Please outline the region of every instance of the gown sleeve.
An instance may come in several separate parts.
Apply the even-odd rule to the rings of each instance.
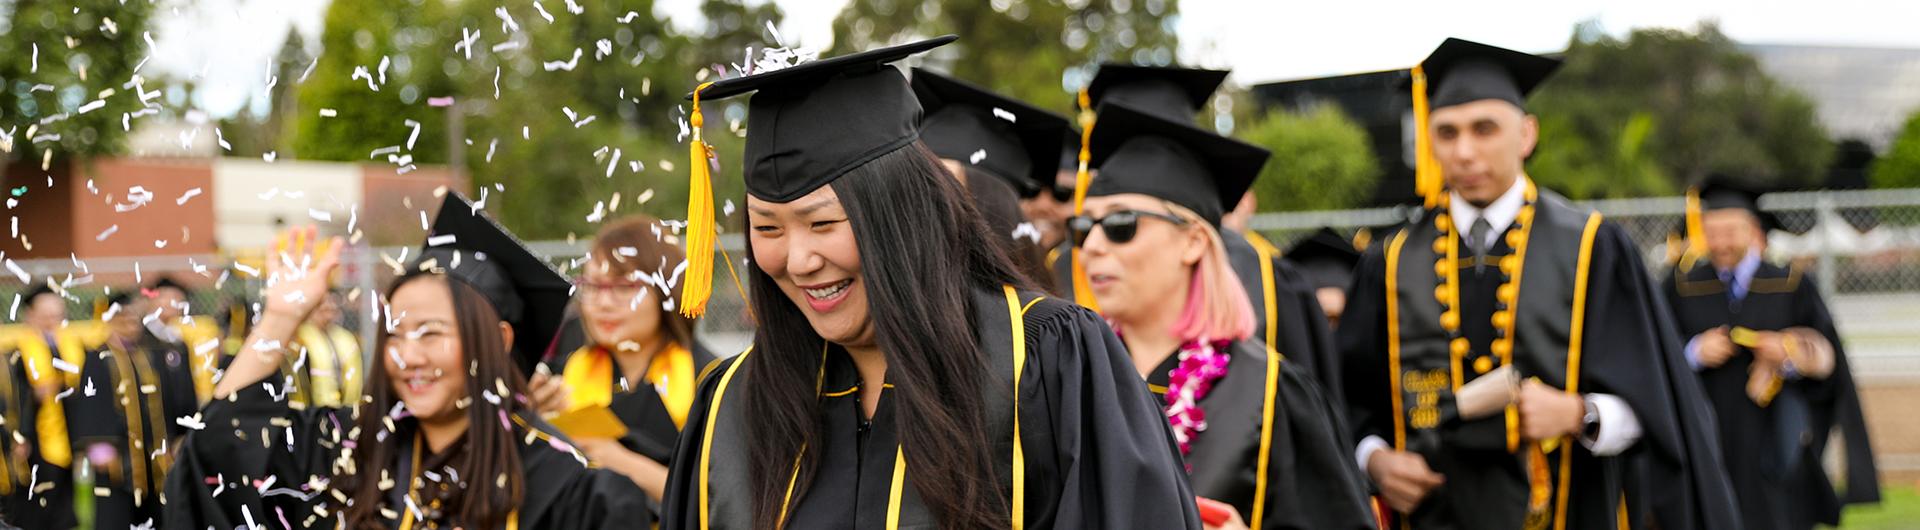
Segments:
[[[1022,395],[1031,395],[1029,384],[1040,384],[1048,410],[1027,410],[1023,398],[1022,433],[1045,430],[1052,446],[1036,445],[1037,436],[1023,440],[1029,458],[1045,450],[1057,464],[1057,498],[1036,499],[1035,483],[1028,482],[1028,510],[1039,507],[1042,513],[1030,513],[1028,520],[1051,517],[1030,527],[1077,528],[1199,529],[1198,511],[1177,450],[1161,410],[1133,366],[1123,344],[1096,314],[1058,299],[1047,299],[1027,311],[1028,373],[1041,376],[1022,382]]]
[[[246,387],[226,399],[212,400],[200,412],[201,427],[190,429],[179,448],[174,468],[167,478],[165,528],[233,528],[284,520],[294,528],[333,528],[332,518],[317,517],[315,509],[330,501],[324,484],[333,476],[332,467],[347,430],[352,428],[351,411],[324,407],[294,411],[282,395],[276,395],[263,383]]]
[[[1584,354],[1579,391],[1586,394],[1603,393],[1621,397],[1633,410],[1643,430],[1635,450],[1643,453],[1642,484],[1652,491],[1630,492],[1629,506],[1651,501],[1655,518],[1666,528],[1740,528],[1739,516],[1721,456],[1721,446],[1708,399],[1685,359],[1680,336],[1663,297],[1655,291],[1634,244],[1617,225],[1603,222],[1597,233],[1592,253],[1585,322]]]
[[[1387,348],[1385,298],[1388,294],[1384,286],[1385,262],[1382,245],[1376,245],[1366,253],[1357,267],[1349,291],[1348,304],[1334,336],[1340,359],[1340,373],[1345,408],[1353,441],[1357,443],[1370,436],[1376,436],[1391,444],[1393,440],[1391,392],[1387,370]]]
[[[1268,449],[1267,490],[1261,528],[1269,530],[1292,529],[1370,529],[1375,527],[1366,484],[1351,455],[1353,447],[1336,407],[1319,385],[1311,377],[1289,368],[1283,362],[1275,397],[1272,444]]]
[[[1832,346],[1835,359],[1833,372],[1823,381],[1801,381],[1813,406],[1811,432],[1816,434],[1809,438],[1813,455],[1824,455],[1828,438],[1825,434],[1837,429],[1842,438],[1846,486],[1841,504],[1873,503],[1880,500],[1877,468],[1855,382],[1844,346],[1827,306],[1812,278],[1804,278],[1797,287],[1794,306],[1800,313],[1794,321],[1817,330]],[[1832,516],[1830,524],[1839,524],[1837,505],[1827,514]]]

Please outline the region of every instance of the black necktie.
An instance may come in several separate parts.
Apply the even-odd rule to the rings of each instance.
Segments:
[[[1489,249],[1490,245],[1488,237],[1491,227],[1490,223],[1484,216],[1477,219],[1470,228],[1469,235],[1469,245],[1474,252],[1476,273],[1481,269],[1485,261],[1485,255]]]

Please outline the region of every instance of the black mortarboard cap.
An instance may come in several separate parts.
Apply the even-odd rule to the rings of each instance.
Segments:
[[[149,290],[156,291],[163,288],[171,288],[186,292],[188,289],[182,284],[173,279],[171,276],[161,275],[151,285]]]
[[[755,91],[748,105],[747,135],[743,167],[746,190],[755,197],[777,203],[789,202],[834,181],[851,170],[917,140],[922,108],[903,75],[889,64],[958,39],[950,35],[906,44],[822,59],[776,70],[718,81],[699,90],[699,99],[713,101]]]
[[[959,161],[973,171],[983,172],[1002,179],[1022,193],[1052,186],[1058,168],[1046,162],[1054,162],[1069,124],[1065,118],[957,79],[915,67],[912,72],[911,85],[926,113],[920,138],[936,156]],[[976,163],[975,153],[982,155]]]
[[[1351,241],[1330,228],[1322,227],[1312,235],[1296,243],[1285,252],[1284,257],[1295,264],[1315,288],[1334,287],[1344,289],[1348,287],[1361,255]]]
[[[1087,87],[1087,94],[1093,107],[1098,110],[1104,103],[1119,102],[1174,121],[1190,122],[1227,77],[1228,71],[1177,67],[1143,66],[1103,63]]]
[[[458,193],[446,193],[421,254],[409,266],[409,274],[427,267],[472,287],[486,298],[502,319],[515,328],[511,353],[522,370],[530,370],[556,333],[569,298],[571,286],[569,281],[512,235]]]
[[[1738,209],[1748,211],[1759,221],[1763,230],[1770,231],[1780,229],[1781,226],[1776,216],[1759,208],[1758,200],[1762,193],[1729,176],[1717,174],[1711,176],[1702,183],[1698,190],[1702,211],[1729,209]]]
[[[1090,140],[1090,165],[1100,168],[1099,176],[1091,180],[1086,194],[1091,197],[1128,193],[1140,193],[1164,199],[1191,210],[1216,227],[1228,206],[1237,204],[1271,154],[1265,149],[1200,129],[1186,121],[1165,118],[1123,103],[1110,102],[1099,109],[1100,118]]]
[[[1525,97],[1561,65],[1559,60],[1455,38],[1448,38],[1420,64],[1428,80],[1428,92],[1431,110],[1487,99],[1502,100],[1524,108]]]

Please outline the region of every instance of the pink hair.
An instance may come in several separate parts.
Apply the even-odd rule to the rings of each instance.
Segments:
[[[1219,341],[1237,341],[1251,336],[1256,325],[1252,306],[1238,276],[1230,266],[1221,237],[1215,229],[1184,208],[1168,205],[1177,214],[1204,229],[1209,237],[1210,245],[1207,252],[1195,264],[1184,309],[1171,332],[1184,343],[1198,340]]]

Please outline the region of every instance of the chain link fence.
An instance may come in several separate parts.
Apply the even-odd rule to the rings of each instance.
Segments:
[[[1854,363],[1854,372],[1867,380],[1920,380],[1920,293],[1920,189],[1791,192],[1763,195],[1760,206],[1778,217],[1784,229],[1770,234],[1767,258],[1777,263],[1797,262],[1805,267],[1824,293]],[[1685,199],[1681,197],[1589,201],[1583,203],[1603,213],[1607,220],[1622,227],[1640,248],[1648,270],[1658,279],[1669,270],[1669,261],[1678,251],[1676,236],[1684,232]],[[1405,207],[1353,210],[1274,213],[1256,215],[1250,226],[1283,247],[1324,226],[1349,234],[1404,222],[1414,211]]]
[[[1786,229],[1770,236],[1769,260],[1804,264],[1825,293],[1859,372],[1868,377],[1920,378],[1920,352],[1911,346],[1920,342],[1920,309],[1920,189],[1772,193],[1761,198],[1761,206],[1777,215]],[[8,262],[0,279],[0,303],[11,304],[7,322],[20,320],[18,294],[30,283],[53,282],[68,290],[68,319],[92,320],[105,290],[135,288],[165,276],[189,286],[189,313],[198,317],[225,318],[234,304],[252,306],[260,287],[261,251],[251,250],[228,255],[208,255],[19,260]],[[1671,238],[1683,231],[1684,198],[1667,197],[1587,202],[1626,230],[1638,245],[1652,275],[1664,274],[1676,247]],[[415,250],[399,247],[350,247],[344,255],[339,281],[343,325],[359,330],[367,343],[372,341],[371,294],[381,291],[394,275],[394,266]],[[1402,223],[1413,211],[1406,207],[1272,213],[1255,216],[1250,225],[1283,247],[1323,226],[1349,233]],[[720,352],[740,351],[751,338],[752,326],[742,295],[725,263],[716,263],[716,281],[707,316],[698,324],[704,341]],[[568,275],[575,274],[588,242],[542,241],[529,246]],[[738,274],[746,272],[741,238],[731,235],[718,239]]]

